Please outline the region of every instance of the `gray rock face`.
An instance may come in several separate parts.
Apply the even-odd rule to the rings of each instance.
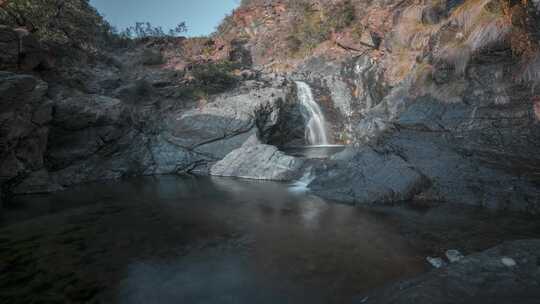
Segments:
[[[81,95],[83,96],[69,98],[56,102],[54,106],[54,117],[52,122],[53,126],[51,133],[47,157],[50,163],[49,167],[54,170],[63,169],[77,161],[90,157],[104,147],[114,142],[123,136],[127,131],[127,127],[128,123],[126,109],[123,105],[120,100],[98,95]]]
[[[457,75],[443,68],[434,70],[431,82],[422,82],[412,77],[391,88],[386,85],[379,64],[365,56],[340,64],[313,59],[300,69],[298,77],[309,79],[333,127],[337,142],[351,142],[360,147],[369,145],[399,156],[407,165],[426,177],[432,186],[424,189],[422,196],[431,200],[477,205],[500,209],[509,209],[534,213],[540,212],[540,193],[538,187],[540,160],[537,152],[540,147],[540,120],[536,110],[534,90],[516,82],[509,71],[516,63],[504,55],[495,60],[479,54],[476,61],[470,62],[465,75]],[[344,189],[353,188],[354,182],[343,179]],[[355,193],[339,195],[349,201],[354,201]],[[340,176],[344,170],[330,166],[329,170]],[[316,190],[325,192],[319,185]],[[331,174],[323,171],[322,176]]]
[[[401,304],[478,303],[489,303],[500,304],[514,302],[529,304],[537,303],[540,296],[540,274],[538,262],[540,258],[540,240],[525,240],[506,243],[486,251],[468,256],[458,262],[454,263],[443,269],[434,270],[417,278],[394,284],[362,298],[367,300],[361,303],[384,304],[388,303]],[[512,267],[505,266],[501,261],[505,257],[513,260],[517,263]]]
[[[323,108],[325,116],[331,125],[335,142],[348,143],[355,142],[358,122],[362,120],[368,112],[380,104],[389,91],[388,87],[385,83],[381,67],[368,56],[361,56],[339,64],[321,59],[314,59],[308,62],[300,69],[295,77],[301,80],[308,80],[312,87],[316,98]]]
[[[47,58],[47,54],[37,39],[24,30],[16,30],[9,27],[0,25],[0,69],[15,69],[17,68],[28,71],[32,70],[41,65],[48,66]]]
[[[283,90],[275,88],[266,88],[262,89],[252,89],[247,92],[241,92],[234,94],[224,94],[212,100],[202,108],[179,112],[167,117],[164,128],[164,136],[177,145],[197,153],[207,156],[216,160],[222,159],[233,150],[241,146],[254,132],[264,135],[277,123],[281,104],[285,97]]]
[[[250,179],[265,180],[290,181],[299,178],[301,174],[301,169],[304,164],[303,160],[290,156],[286,155],[273,146],[261,144],[252,138],[245,145],[238,149],[233,151],[222,160],[216,163],[211,169],[211,174],[215,176],[220,176],[237,177]]]
[[[51,115],[51,108],[45,96],[47,89],[46,83],[28,75],[18,75],[6,72],[0,72],[0,187],[6,183],[11,184],[31,173],[42,168],[44,164],[43,156],[46,150],[49,130],[48,125]]]
[[[63,187],[85,182],[112,179],[135,175],[170,174],[195,171],[205,173],[209,165],[221,159],[234,150],[242,146],[249,137],[256,134],[263,135],[273,128],[277,122],[284,92],[281,88],[258,86],[252,86],[214,97],[199,108],[187,108],[175,106],[178,101],[171,100],[172,106],[165,103],[134,103],[100,95],[79,93],[67,98],[60,98],[53,103],[54,110],[48,144],[46,149],[41,150],[41,156],[45,155],[46,162],[35,166],[38,172],[18,181],[11,190],[15,193],[31,193],[52,191]],[[34,118],[40,121],[51,119],[51,115],[47,116],[39,106]],[[12,166],[18,164],[12,159],[5,163]],[[163,111],[158,107],[166,105]],[[14,171],[10,166],[6,171]]]
[[[398,156],[391,153],[379,152],[370,148],[364,148],[358,151],[351,148],[335,156],[333,162],[323,169],[319,169],[316,177],[309,187],[312,191],[321,196],[353,203],[383,203],[409,200],[429,185],[424,176],[408,163]]]

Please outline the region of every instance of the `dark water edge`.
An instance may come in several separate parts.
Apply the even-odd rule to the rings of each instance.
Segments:
[[[24,196],[16,198],[12,208],[3,213],[0,227],[0,303],[349,303],[360,294],[400,279],[414,276],[430,269],[425,260],[426,255],[441,255],[446,249],[459,249],[465,253],[482,250],[508,240],[540,237],[540,221],[526,216],[491,212],[471,207],[442,205],[434,208],[415,208],[404,206],[363,208],[336,204],[308,194],[290,192],[287,184],[206,177],[180,176],[164,176],[131,179],[112,183],[101,183],[85,185],[52,195]]]

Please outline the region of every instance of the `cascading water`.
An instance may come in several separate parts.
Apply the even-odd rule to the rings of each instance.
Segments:
[[[308,84],[297,80],[296,84],[298,93],[298,97],[302,105],[305,107],[305,111],[301,112],[307,122],[306,129],[306,139],[309,145],[325,146],[329,144],[326,131],[326,123],[321,109],[314,99],[311,89]]]

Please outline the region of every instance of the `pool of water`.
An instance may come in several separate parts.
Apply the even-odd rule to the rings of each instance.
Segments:
[[[419,208],[399,207],[360,208],[329,202],[308,193],[291,192],[288,184],[205,177],[179,176],[164,176],[132,179],[111,183],[88,184],[52,195],[26,196],[18,197],[2,215],[0,226],[0,296],[7,303],[325,303],[350,303],[368,291],[399,279],[413,276],[431,269],[425,261],[426,255],[439,254],[450,247],[466,252],[487,248],[507,239],[538,237],[540,233],[540,222],[528,218],[496,214],[460,207]]]
[[[312,159],[326,159],[342,151],[347,147],[343,145],[328,145],[326,146],[312,146],[292,147],[282,148],[281,150],[287,154],[292,156],[301,157]]]

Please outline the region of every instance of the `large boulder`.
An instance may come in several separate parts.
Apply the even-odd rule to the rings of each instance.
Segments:
[[[324,168],[317,170],[315,179],[309,184],[309,188],[315,193],[324,197],[357,204],[376,203],[386,203],[410,200],[422,190],[428,186],[428,182],[421,172],[416,169],[396,154],[369,148],[364,148],[357,150],[353,148],[349,148],[333,157],[333,161]]]
[[[299,178],[304,164],[304,160],[286,155],[274,146],[262,144],[253,137],[240,148],[233,151],[222,160],[216,163],[211,169],[210,173],[215,176],[237,177],[241,178],[263,180],[290,181]]]
[[[225,93],[214,98],[200,108],[187,111],[178,111],[164,120],[163,135],[170,142],[178,146],[215,159],[220,160],[232,151],[238,148],[254,133],[264,134],[274,127],[278,120],[280,108],[286,93],[280,88],[258,88],[254,87],[246,91],[241,91],[234,93]]]

